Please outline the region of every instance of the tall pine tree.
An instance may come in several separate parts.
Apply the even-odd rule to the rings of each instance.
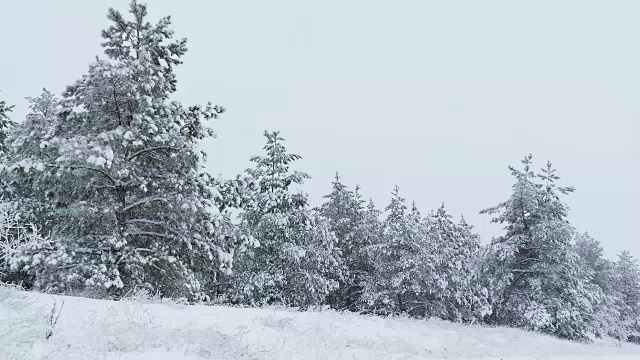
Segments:
[[[495,214],[492,222],[504,224],[506,233],[492,241],[495,268],[494,278],[499,279],[495,286],[493,320],[499,324],[521,327],[553,334],[563,338],[582,340],[587,339],[592,313],[591,303],[594,299],[587,286],[588,281],[580,271],[577,257],[571,245],[575,231],[566,220],[568,206],[560,200],[560,195],[572,192],[573,188],[556,186],[556,182],[559,178],[549,162],[539,175],[531,170],[532,158],[530,154],[523,161],[523,171],[510,167],[515,182],[512,195],[505,201],[481,213]]]
[[[8,139],[11,149],[8,163],[32,220],[51,236],[51,244],[28,250],[15,266],[34,275],[37,287],[61,291],[71,288],[97,287],[118,295],[135,287],[145,287],[166,296],[202,296],[201,281],[210,281],[218,269],[226,271],[230,268],[230,250],[238,244],[231,244],[227,234],[221,233],[219,223],[225,219],[213,217],[215,181],[203,170],[205,154],[198,149],[198,142],[215,134],[204,122],[217,117],[225,109],[211,105],[186,107],[170,98],[177,88],[176,69],[187,50],[186,39],[174,39],[169,16],[153,24],[147,21],[147,6],[133,1],[130,8],[131,19],[126,19],[118,10],[109,9],[108,18],[111,24],[102,34],[106,59],[98,59],[90,65],[88,73],[67,88],[60,100],[47,92],[32,101],[32,112]]]

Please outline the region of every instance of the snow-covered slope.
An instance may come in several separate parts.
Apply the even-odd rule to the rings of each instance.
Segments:
[[[173,304],[147,304],[131,301],[114,302],[22,292],[0,287],[0,359],[55,359],[64,360],[83,359],[164,360],[228,359],[483,359],[640,359],[640,347],[624,343],[620,349],[613,341],[602,341],[588,345],[562,341],[555,338],[513,329],[458,325],[439,321],[420,321],[408,319],[387,319],[328,311],[303,313],[279,309],[246,309],[211,306],[185,306]],[[61,315],[49,340],[45,340],[48,317],[55,301],[58,308],[64,302]]]

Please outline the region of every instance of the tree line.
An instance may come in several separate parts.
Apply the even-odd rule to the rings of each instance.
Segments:
[[[439,318],[452,321],[517,327],[581,341],[607,336],[626,341],[640,340],[640,268],[629,252],[622,252],[616,261],[605,260],[600,242],[574,228],[567,220],[569,210],[563,199],[575,189],[559,185],[560,178],[550,162],[536,172],[530,154],[519,167],[509,167],[514,180],[510,197],[483,211],[504,227],[504,233],[485,245],[464,218],[456,219],[442,206],[424,215],[394,187],[389,204],[382,210],[364,197],[359,186],[350,189],[337,175],[321,206],[312,207],[306,194],[295,189],[310,176],[294,169],[301,156],[288,152],[280,132],[265,132],[264,153],[251,158],[252,168],[232,179],[211,176],[204,169],[206,155],[197,144],[215,133],[205,124],[226,111],[214,104],[186,106],[170,98],[177,89],[176,69],[186,51],[186,39],[175,39],[169,16],[151,24],[147,19],[147,5],[131,2],[129,19],[113,8],[107,12],[111,25],[102,32],[105,59],[96,58],[87,71],[58,97],[48,90],[30,100],[30,113],[19,124],[8,118],[12,107],[0,101],[0,280],[47,292],[66,293],[91,290],[97,296],[115,299],[139,288],[167,297],[253,306],[282,305],[303,309],[316,306],[383,316],[403,314],[417,318]]]

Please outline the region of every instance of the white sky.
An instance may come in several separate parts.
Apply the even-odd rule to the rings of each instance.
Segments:
[[[572,208],[570,221],[581,230],[587,230],[602,242],[609,258],[626,247],[640,258],[640,239],[632,225],[640,216],[640,191],[636,186],[640,172],[640,49],[640,1],[453,1],[400,0],[246,1],[193,1],[149,0],[151,18],[172,14],[177,37],[188,37],[190,49],[180,70],[178,99],[190,104],[212,101],[229,109],[215,126],[220,138],[205,145],[210,155],[209,170],[231,177],[249,167],[248,157],[261,152],[264,130],[281,130],[290,150],[303,156],[298,167],[313,177],[306,188],[316,206],[328,191],[336,170],[348,185],[361,184],[365,195],[372,197],[380,209],[387,205],[393,185],[398,184],[404,197],[415,201],[425,214],[444,202],[454,215],[464,214],[486,240],[500,231],[477,211],[506,199],[513,181],[506,167],[532,152],[539,168],[549,159],[555,163],[564,185],[576,186],[577,192],[566,199]],[[17,106],[12,117],[19,121],[27,112],[25,97],[38,95],[43,85],[58,94],[86,71],[96,55],[102,56],[100,30],[107,26],[106,9],[112,6],[126,12],[129,0],[89,1],[4,0],[0,8],[0,27],[3,51],[0,57],[0,97]]]

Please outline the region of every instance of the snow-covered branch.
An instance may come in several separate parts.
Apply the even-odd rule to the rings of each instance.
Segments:
[[[136,158],[149,152],[152,152],[158,150],[182,150],[182,148],[167,146],[156,146],[158,147],[153,147],[141,150],[134,153],[130,155],[126,158],[126,161],[130,161]]]
[[[14,211],[0,206],[0,272],[5,272],[9,270],[13,259],[20,255],[21,251],[25,248],[38,243],[42,243],[46,242],[46,238],[42,237],[35,226],[31,224],[27,224],[20,222],[18,214]]]
[[[115,186],[117,183],[117,181],[111,177],[111,175],[102,169],[92,167],[83,165],[70,165],[71,168],[75,168],[84,169],[100,173],[101,174],[107,179]],[[51,166],[56,166],[57,168],[57,165],[53,165]]]
[[[173,238],[173,236],[166,234],[154,232],[140,231],[136,231],[134,232],[127,232],[127,235],[138,235],[153,236],[165,238]]]
[[[137,223],[141,224],[158,225],[160,226],[164,224],[163,222],[146,219],[129,219],[125,221],[125,224],[130,224]]]
[[[172,194],[165,194],[163,195],[156,195],[143,198],[133,203],[126,206],[119,210],[122,213],[126,212],[136,207],[153,202],[160,201],[170,201],[169,196],[174,195]]]

